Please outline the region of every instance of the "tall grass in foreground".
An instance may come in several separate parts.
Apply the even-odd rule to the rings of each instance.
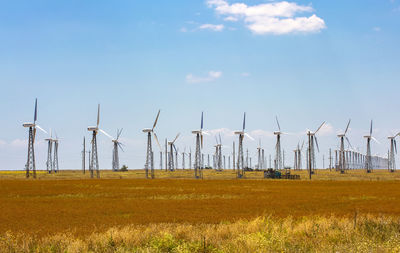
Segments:
[[[39,239],[21,234],[6,233],[0,236],[0,252],[7,252],[284,252],[400,252],[400,223],[398,219],[389,217],[355,216],[354,218],[322,217],[305,217],[298,219],[287,218],[283,219],[268,217],[262,217],[249,221],[239,221],[234,223],[206,224],[199,225],[181,224],[167,224],[135,225],[118,228],[112,228],[105,232],[89,234],[85,239],[75,237],[71,234],[59,234]]]

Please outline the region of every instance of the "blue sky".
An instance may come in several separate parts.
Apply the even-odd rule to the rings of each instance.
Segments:
[[[393,131],[400,131],[400,120],[395,113],[399,105],[400,55],[400,0],[326,1],[264,1],[260,0],[160,1],[156,3],[144,1],[3,1],[0,10],[0,83],[1,87],[0,112],[2,118],[0,142],[0,169],[22,169],[25,163],[27,130],[22,127],[23,122],[32,120],[34,99],[39,99],[39,124],[46,129],[52,128],[63,138],[60,145],[60,168],[79,168],[82,136],[90,137],[85,127],[95,124],[97,103],[101,103],[101,128],[115,136],[116,128],[125,128],[121,138],[126,145],[125,152],[121,154],[121,164],[126,164],[131,168],[143,167],[145,154],[145,136],[140,130],[151,126],[158,109],[162,110],[157,131],[159,137],[172,139],[178,131],[183,134],[176,143],[180,150],[194,146],[194,138],[189,131],[199,128],[201,110],[205,112],[205,128],[217,132],[222,131],[224,144],[231,146],[233,139],[229,131],[241,128],[242,114],[247,111],[247,130],[261,141],[268,154],[273,152],[275,140],[270,133],[277,128],[273,117],[278,115],[283,130],[295,134],[282,137],[284,149],[290,152],[287,163],[292,164],[292,148],[304,139],[303,133],[306,128],[314,129],[323,121],[330,123],[321,132],[319,162],[328,149],[337,147],[336,133],[345,127],[348,118],[353,118],[349,135],[352,145],[365,152],[365,140],[361,137],[368,131],[370,119],[374,119],[374,132],[381,145],[373,145],[373,153],[385,154],[388,148],[387,136]],[[111,141],[101,134],[99,140],[100,168],[111,168]],[[38,168],[44,168],[47,147],[43,141],[37,141],[37,153]],[[207,137],[204,152],[211,153],[215,142],[213,137]],[[244,144],[254,153],[257,142],[248,141]],[[38,139],[45,139],[46,135],[39,133]]]

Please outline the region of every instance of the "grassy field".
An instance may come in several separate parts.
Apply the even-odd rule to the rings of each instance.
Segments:
[[[0,236],[0,249],[4,252],[117,252],[238,252],[389,252],[400,252],[400,222],[392,218],[382,218],[358,216],[352,218],[324,217],[309,217],[301,219],[261,217],[247,221],[243,220],[231,223],[207,224],[166,224],[130,225],[120,228],[111,228],[104,232],[92,233],[80,238],[68,233],[62,233],[40,238],[19,234],[6,233]]]
[[[371,181],[396,180],[400,181],[400,173],[390,173],[386,170],[376,170],[372,173],[367,173],[363,170],[348,170],[345,174],[341,174],[335,171],[323,170],[317,170],[315,174],[313,175],[312,180],[335,180],[333,181],[350,180],[356,181],[365,180]],[[55,174],[48,174],[46,171],[40,170],[37,173],[37,178],[45,180],[46,179],[54,180],[59,179],[90,179],[90,174],[87,170],[84,175],[81,170],[65,170]],[[130,170],[126,172],[115,172],[108,170],[102,170],[100,174],[102,179],[141,179],[145,178],[145,170]],[[191,179],[195,176],[193,170],[179,170],[171,172],[162,170],[155,170],[155,178],[168,179]],[[236,179],[236,173],[232,170],[219,171],[211,170],[204,170],[204,179]],[[0,171],[0,180],[5,179],[25,179],[25,171]],[[263,172],[245,172],[245,179],[263,179]],[[309,180],[308,174],[306,170],[296,171],[291,170],[291,174],[299,174],[302,180]]]
[[[378,171],[368,174],[362,171],[351,171],[343,175],[323,170],[317,172],[311,181],[307,179],[305,171],[300,171],[301,180],[263,180],[261,172],[246,173],[246,179],[236,180],[234,172],[228,171],[223,172],[205,171],[205,180],[192,180],[192,171],[163,172],[157,171],[155,180],[144,180],[144,171],[117,172],[102,171],[102,179],[90,179],[88,174],[84,175],[79,171],[63,171],[55,175],[38,172],[38,180],[24,179],[24,173],[0,172],[0,247],[23,252],[30,250],[46,252],[54,248],[55,252],[74,251],[112,252],[112,246],[121,251],[157,251],[157,246],[163,251],[200,251],[204,250],[204,235],[208,250],[234,252],[236,248],[243,252],[254,252],[257,247],[266,247],[274,251],[363,251],[368,252],[368,245],[374,245],[378,251],[399,251],[398,244],[400,236],[400,173],[390,173],[386,171]],[[354,227],[354,215],[359,217],[360,224]],[[319,240],[320,244],[311,245]]]

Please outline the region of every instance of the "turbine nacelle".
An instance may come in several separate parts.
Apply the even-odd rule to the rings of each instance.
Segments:
[[[35,127],[37,125],[34,123],[23,123],[23,127],[29,127],[27,128],[31,127]]]
[[[98,127],[94,126],[90,126],[86,129],[88,129],[88,131],[96,131],[96,132],[100,129]]]
[[[244,131],[235,131],[234,134],[240,135],[244,135]]]
[[[275,135],[281,135],[283,133],[279,131],[275,131],[274,134]]]
[[[146,128],[148,129],[143,129],[142,132],[147,133],[149,133],[153,131],[153,129],[152,129]]]

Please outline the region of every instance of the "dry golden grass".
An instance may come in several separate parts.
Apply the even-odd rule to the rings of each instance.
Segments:
[[[132,225],[116,228],[111,228],[104,232],[87,234],[84,238],[78,238],[71,234],[61,233],[45,237],[39,238],[21,233],[6,233],[0,236],[0,249],[5,252],[400,252],[400,223],[398,219],[366,216],[349,218],[327,217],[318,217],[312,216],[300,219],[286,218],[259,217],[249,221],[243,220],[232,223],[206,224],[164,224]]]
[[[323,170],[317,170],[313,176],[312,180],[336,180],[357,181],[363,180],[374,181],[388,181],[396,180],[400,181],[400,172],[390,173],[386,170],[376,170],[372,173],[366,173],[365,170],[352,170],[348,171],[344,174],[341,174],[335,171]],[[49,174],[42,170],[37,170],[37,178],[41,180],[72,179],[90,179],[90,174],[88,171],[84,174],[78,170],[63,170],[56,174]],[[115,172],[108,170],[101,170],[101,179],[141,179],[145,178],[145,174],[144,170],[130,170],[127,172]],[[155,170],[155,177],[164,179],[168,178],[173,179],[192,179],[194,175],[194,170],[180,170],[171,172],[162,170]],[[204,179],[236,179],[236,173],[231,170],[220,171],[210,170],[204,170]],[[0,180],[4,179],[25,179],[25,171],[0,171]],[[248,179],[263,179],[263,172],[246,172],[245,177]],[[300,175],[302,180],[309,180],[308,174],[306,170],[296,171],[291,170],[291,173]]]
[[[235,180],[226,180],[234,177],[233,172],[218,172],[207,171],[204,177],[212,180],[180,179],[192,176],[192,171],[180,171],[173,173],[159,172],[155,175],[165,178],[151,180],[137,179],[144,176],[143,171],[134,171],[126,173],[115,173],[107,171],[102,173],[102,178],[117,178],[121,177],[127,179],[88,179],[88,175],[83,176],[78,172],[61,172],[56,175],[38,174],[38,180],[25,180],[21,174],[10,175],[2,173],[0,183],[0,234],[9,231],[16,233],[34,234],[41,237],[56,233],[68,232],[80,237],[93,232],[103,232],[112,227],[119,227],[131,224],[150,224],[171,223],[194,224],[216,224],[222,222],[234,222],[241,219],[253,219],[260,216],[287,217],[324,216],[351,217],[357,209],[360,214],[380,215],[400,217],[400,183],[397,173],[392,174],[385,171],[377,171],[371,174],[355,171],[342,175],[335,172],[323,171],[318,172],[312,181],[304,180],[293,181],[283,180],[261,180],[261,173],[246,173],[247,177],[257,179]],[[14,177],[19,180],[8,180]]]

